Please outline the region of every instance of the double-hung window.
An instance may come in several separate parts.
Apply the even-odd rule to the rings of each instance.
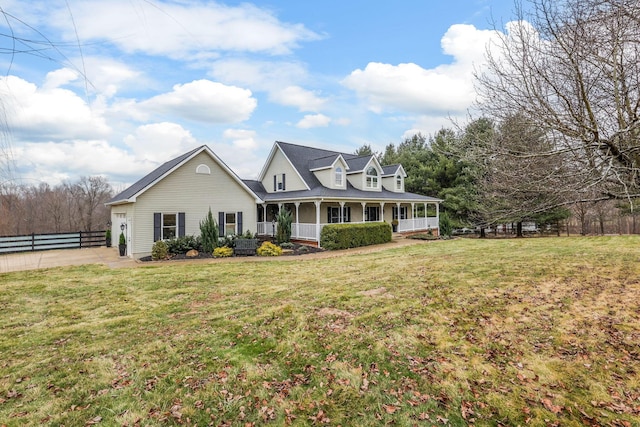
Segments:
[[[225,212],[225,221],[224,225],[225,229],[225,235],[235,235],[236,233],[236,213],[231,213],[227,212],[226,214]]]
[[[344,184],[344,172],[342,168],[338,166],[335,170],[335,186],[338,187],[342,187]]]
[[[168,214],[163,212],[162,217],[162,239],[164,240],[173,238],[177,236],[177,217],[175,213]]]
[[[375,167],[371,166],[366,170],[366,188],[378,189],[378,173]]]
[[[154,241],[172,239],[177,237],[181,237],[185,235],[185,212],[171,213],[165,213],[157,212],[153,214],[153,219]]]

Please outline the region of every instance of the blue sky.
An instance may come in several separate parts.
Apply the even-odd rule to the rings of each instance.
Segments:
[[[463,0],[436,1],[400,0],[393,2],[328,0],[320,2],[281,0],[243,2],[124,0],[0,0],[6,19],[0,21],[0,32],[31,40],[27,45],[17,44],[18,51],[42,41],[37,52],[6,54],[13,48],[9,37],[0,38],[0,106],[6,119],[5,144],[13,155],[16,179],[29,185],[44,181],[53,184],[87,175],[103,175],[119,189],[143,176],[159,164],[196,146],[207,144],[242,178],[255,178],[275,140],[351,152],[366,143],[378,151],[417,132],[429,135],[450,124],[450,118],[466,119],[475,99],[472,77],[473,69],[482,69],[485,45],[496,35],[491,22],[496,20],[499,32],[512,15],[512,0]]]

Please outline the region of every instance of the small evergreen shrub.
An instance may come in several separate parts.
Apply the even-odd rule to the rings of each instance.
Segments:
[[[390,242],[392,239],[392,230],[391,225],[385,222],[371,222],[373,223],[353,224],[329,224],[323,227],[321,234],[320,243],[321,247],[328,250],[344,249]]]
[[[216,258],[227,257],[231,257],[233,254],[233,249],[229,247],[223,246],[225,247],[216,247],[213,251],[213,256]]]
[[[200,236],[202,243],[202,249],[204,252],[211,253],[218,245],[218,241],[219,229],[217,224],[212,215],[211,208],[209,208],[208,213],[205,219],[199,223],[200,231]]]
[[[294,248],[294,244],[290,242],[284,242],[279,245],[282,249],[292,249]]]
[[[292,230],[291,231],[292,221],[292,213],[285,209],[283,207],[279,212],[276,218],[277,223],[276,238],[277,243],[280,244],[290,241]]]
[[[151,256],[154,261],[167,259],[169,254],[168,247],[165,241],[159,240],[154,243],[152,247],[152,251]]]
[[[257,255],[262,256],[278,256],[282,255],[282,248],[270,242],[266,241],[262,243],[262,244],[257,250]]]
[[[440,234],[443,238],[447,238],[451,237],[453,230],[453,225],[449,216],[446,212],[441,212],[439,218],[439,222]]]

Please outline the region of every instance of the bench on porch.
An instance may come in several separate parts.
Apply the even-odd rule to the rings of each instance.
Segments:
[[[255,255],[258,247],[258,239],[246,239],[242,238],[244,239],[239,239],[235,240],[234,245],[234,255]]]

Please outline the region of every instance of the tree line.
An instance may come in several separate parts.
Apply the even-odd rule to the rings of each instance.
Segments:
[[[597,230],[605,233],[605,224],[616,217],[619,232],[630,227],[622,224],[621,218],[631,217],[635,233],[635,217],[640,196],[640,4],[635,0],[531,0],[523,2],[516,1],[514,18],[486,50],[487,67],[475,74],[475,82],[479,97],[476,107],[482,116],[464,125],[442,130],[428,140],[419,134],[397,145],[391,144],[378,156],[384,164],[401,162],[409,175],[406,190],[443,198],[443,210],[457,226],[475,225],[484,228],[495,224],[534,221],[540,224],[557,223],[572,216],[583,234]]]
[[[110,210],[103,205],[113,196],[113,189],[104,177],[96,176],[78,178],[77,182],[67,182],[54,186],[44,182],[37,185],[10,185],[6,183],[0,188],[0,235],[5,236],[29,234],[33,233],[38,234],[103,230],[107,228],[107,224],[110,219]]]

